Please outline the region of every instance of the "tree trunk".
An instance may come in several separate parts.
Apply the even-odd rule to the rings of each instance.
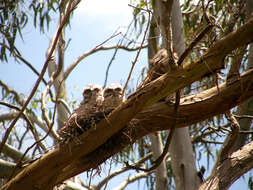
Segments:
[[[166,160],[164,159],[161,164],[157,167],[155,172],[156,178],[156,189],[163,190],[167,190],[168,188],[168,184],[166,164]],[[156,159],[161,155],[163,150],[163,146],[161,137],[160,132],[156,132],[156,133],[149,135],[149,136],[151,143],[151,149],[154,155],[155,160]]]
[[[56,97],[63,100],[64,101],[68,100],[67,99],[66,87],[64,79],[64,65],[65,45],[65,28],[64,28],[61,33],[59,37],[59,40],[57,45],[58,57],[58,64],[56,64],[56,60],[55,58],[52,62],[51,60],[48,67],[48,73],[50,77],[52,76],[55,71],[59,72],[57,78],[55,79],[53,84],[54,86]],[[60,101],[56,103],[57,107],[57,117],[58,129],[64,126],[64,122],[68,119],[68,114],[64,105]],[[61,19],[59,20],[62,20],[64,14],[65,6],[61,6],[63,7],[60,7],[60,15]]]
[[[157,6],[155,5],[156,1],[153,2],[154,11],[152,16],[150,28],[149,32],[148,47],[148,60],[150,60],[154,57],[157,52],[158,42],[160,34],[160,33],[157,27],[157,21],[158,15]],[[167,173],[166,162],[164,159],[161,164],[157,167],[155,171],[156,183],[156,189],[163,190],[168,190],[168,184]],[[154,159],[156,159],[161,155],[163,150],[163,146],[161,137],[160,132],[155,132],[154,134],[150,134],[149,136],[151,143],[151,149],[153,153],[154,157]],[[150,66],[149,64],[149,68],[151,68]]]
[[[253,115],[253,98],[250,99],[246,101],[242,104],[238,106],[237,114],[240,115]],[[239,149],[247,142],[249,135],[250,134],[238,134],[238,137],[233,148],[233,152]],[[245,131],[249,130],[250,126],[251,126],[252,120],[251,118],[243,118],[238,121],[240,126],[240,130],[244,130]],[[252,68],[253,68],[253,44],[252,42],[249,46],[248,62],[247,69],[248,70]],[[247,17],[249,18],[253,11],[253,2],[252,0],[248,0],[246,1],[246,5]]]
[[[173,135],[170,146],[169,151],[170,152],[172,168],[174,176],[176,187],[177,190],[194,190],[198,188],[200,184],[200,179],[197,175],[197,171],[196,169],[194,152],[193,152],[191,140],[188,127],[184,128],[176,129]],[[180,8],[179,1],[175,0],[172,7],[172,26],[173,52],[177,53],[179,57],[184,52],[185,48],[184,32],[182,16]]]
[[[215,43],[207,50],[205,54],[199,57],[199,59],[189,64],[185,64],[184,68],[180,68],[172,73],[167,73],[139,89],[133,94],[122,104],[117,107],[106,119],[99,122],[96,126],[96,130],[90,130],[79,137],[81,143],[70,142],[65,146],[51,151],[39,159],[29,165],[21,172],[5,185],[5,188],[12,189],[34,189],[33,187],[40,187],[40,189],[61,182],[62,177],[69,177],[76,172],[72,166],[76,164],[78,171],[85,165],[78,165],[78,161],[84,161],[84,157],[92,153],[123,128],[136,116],[159,100],[183,88],[207,75],[211,72],[222,68],[224,57],[233,50],[252,41],[253,23],[253,18],[245,24],[236,30]],[[230,106],[237,105],[239,101],[252,93],[250,86],[252,78],[251,71],[245,73],[236,81],[231,85],[226,84],[220,85],[220,92],[217,97],[217,88],[207,89],[208,93],[216,92],[209,100],[213,100],[212,98],[222,99],[218,105]],[[196,114],[206,118],[212,116],[207,114],[206,104],[204,105],[205,99],[199,99],[199,105],[204,106],[202,111],[198,109]],[[144,130],[140,127],[136,127],[131,131],[135,133],[130,136],[132,140],[137,139],[136,135],[143,136],[139,130]],[[187,117],[181,120],[185,125],[185,121],[188,117],[192,123],[196,122],[192,116],[193,109],[182,113],[191,114]],[[151,127],[154,131],[147,130],[145,135],[159,130],[159,128],[154,129],[152,125],[144,125],[147,127]],[[231,94],[241,93],[245,96],[235,97]],[[222,111],[223,107],[217,111],[217,106],[215,109],[215,115]],[[92,164],[91,161],[94,162],[94,157],[88,160],[88,164]],[[31,187],[31,180],[36,182],[35,186]],[[107,154],[103,156],[104,160],[110,153],[107,149]],[[241,84],[247,80],[245,87]],[[233,98],[237,98],[237,100],[230,102]],[[215,102],[211,102],[210,107],[214,105]],[[117,147],[114,142],[113,149]],[[223,99],[227,95],[229,99]],[[164,116],[162,121],[167,120]],[[164,125],[162,130],[167,129]],[[193,105],[197,105],[195,100]],[[122,139],[117,138],[117,142]],[[225,89],[227,93],[223,94]],[[248,90],[244,93],[245,88]],[[168,110],[168,105],[165,109]],[[71,154],[68,153],[71,149]],[[129,143],[124,145],[126,147]],[[179,109],[179,115],[181,110]],[[192,97],[193,100],[196,98]]]

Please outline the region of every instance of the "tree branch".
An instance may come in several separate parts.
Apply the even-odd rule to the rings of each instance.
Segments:
[[[109,139],[103,146],[101,146],[93,152],[80,158],[64,169],[58,177],[59,182],[67,179],[89,169],[98,167],[98,165],[104,162],[108,158],[117,153],[140,138],[148,134],[163,130],[168,130],[173,122],[174,105],[160,102],[137,114],[133,121],[135,123],[120,131]],[[219,94],[216,86],[199,94],[183,98],[178,109],[178,116],[176,126],[177,128],[182,127],[186,127],[190,125],[204,120],[227,111],[249,98],[253,95],[253,84],[251,83],[253,75],[253,70],[242,75],[240,80],[228,87],[226,83],[224,83],[219,86],[220,92]],[[219,106],[220,110],[217,110],[217,106]],[[118,143],[118,147],[114,145]],[[244,90],[241,88],[244,87]]]
[[[28,114],[30,113],[25,112],[25,114],[29,119],[32,123],[34,123],[43,130],[43,131],[47,133],[48,132],[48,128],[45,124],[41,119],[41,118],[38,117],[33,114]],[[0,121],[9,120],[11,120],[15,118],[18,114],[18,112],[9,112],[11,113],[1,114],[0,117]],[[49,136],[50,136],[54,139],[56,140],[60,138],[59,137],[55,130],[53,128],[50,132]]]
[[[211,176],[206,179],[204,183],[200,186],[199,190],[214,189],[227,189],[241,176],[252,168],[253,168],[253,158],[252,160],[253,152],[253,142],[250,143],[244,146],[239,150],[235,152],[220,164],[216,169]]]
[[[114,34],[106,40],[100,44],[98,45],[94,48],[86,52],[81,55],[65,70],[63,80],[66,80],[69,75],[73,70],[79,63],[81,61],[85,58],[99,51],[109,50],[116,49],[122,49],[128,51],[137,51],[140,47],[131,48],[124,46],[117,46],[119,45],[113,46],[103,46],[107,41],[119,34],[120,33],[115,33],[117,34]],[[143,45],[142,48],[146,48],[147,46],[148,45]]]
[[[11,158],[16,162],[23,156],[23,153],[19,151],[19,150],[12,146],[7,144],[4,144],[3,151],[3,153],[7,156]],[[24,159],[24,161],[31,161],[31,159],[29,157],[25,156]]]
[[[11,173],[15,167],[16,165],[16,164],[0,159],[0,178],[8,178],[11,174]],[[19,169],[20,171],[20,168]]]
[[[129,177],[124,180],[120,185],[120,186],[117,187],[112,190],[124,190],[126,187],[128,185],[136,181],[136,180],[140,180],[140,179],[148,177],[152,172],[144,172],[140,173],[135,174],[137,175],[131,176]]]
[[[132,118],[142,111],[146,109],[162,98],[171,94],[195,81],[199,80],[204,76],[223,67],[223,58],[233,50],[252,41],[253,39],[253,19],[252,19],[236,31],[231,33],[217,42],[202,56],[196,61],[190,64],[184,64],[184,68],[181,68],[172,73],[167,73],[155,80],[144,86],[131,96],[123,103],[116,108],[107,118],[98,123],[95,130],[90,130],[80,136],[80,145],[73,142],[67,144],[48,153],[27,167],[25,171],[21,172],[2,188],[5,189],[12,189],[23,188],[28,190],[36,188],[43,189],[49,185],[54,185],[60,182],[64,177],[67,178],[84,168],[84,164],[78,165],[79,168],[73,167],[69,167],[75,164],[75,160],[87,158],[89,154],[105,143],[111,137],[123,129]],[[225,109],[230,108],[236,105],[245,98],[252,96],[253,90],[251,85],[252,75],[252,70],[243,75],[241,80],[236,81],[231,85],[226,86],[226,83],[220,86],[220,91],[227,91],[227,94],[211,94],[217,93],[216,88],[207,90],[206,93],[213,95],[216,99],[220,108],[218,111],[217,108],[211,112],[206,107],[196,110],[198,114],[194,117],[194,110],[188,110],[183,113],[181,111],[184,106],[180,106],[178,110],[177,127],[185,125],[185,120],[190,119],[187,125],[191,124],[210,117],[214,114],[224,113]],[[149,124],[145,130],[141,127],[131,126],[131,139],[125,136],[122,140],[126,140],[127,144],[119,144],[113,151],[106,153],[104,157],[98,160],[103,161],[108,157],[120,150],[115,151],[118,147],[122,148],[137,139],[151,132],[165,129],[163,128],[152,128],[156,125]],[[102,162],[95,162],[97,155],[94,155],[87,164],[86,168],[95,166]],[[202,99],[198,103],[199,108],[203,106],[203,102],[211,104]],[[163,115],[163,127],[169,126],[165,121],[166,115]],[[159,117],[154,111],[153,117]],[[31,185],[31,178],[35,182]],[[210,105],[212,109],[215,102]],[[141,120],[139,120],[138,126],[141,124]],[[203,98],[208,98],[204,95],[202,94]],[[169,107],[165,106],[167,112]],[[148,118],[140,114],[143,118]],[[213,100],[212,97],[208,101]],[[194,96],[190,98],[194,99]],[[188,103],[192,101],[188,100]],[[222,107],[219,105],[225,105]],[[244,83],[246,81],[249,83]]]
[[[59,36],[60,33],[64,26],[68,21],[70,15],[73,10],[73,7],[71,6],[71,2],[69,2],[68,10],[62,21],[61,25],[58,27],[56,36],[55,37],[54,42],[51,49],[50,50],[43,67],[41,73],[34,86],[29,96],[25,102],[22,108],[17,116],[12,122],[5,133],[5,134],[0,145],[0,152],[2,152],[2,149],[7,140],[10,133],[12,129],[15,125],[18,120],[26,108],[37,90],[38,87],[45,73],[52,54],[56,46]]]
[[[128,167],[124,167],[119,170],[112,173],[106,177],[100,182],[98,184],[94,189],[95,190],[100,190],[107,182],[108,184],[108,181],[114,177],[127,171],[131,169]],[[146,160],[151,158],[152,157],[152,153],[147,154],[145,157],[144,157],[139,160],[135,163],[135,166],[138,166],[145,162]]]

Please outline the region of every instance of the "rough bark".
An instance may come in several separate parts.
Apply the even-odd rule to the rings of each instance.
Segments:
[[[78,160],[73,159],[74,155],[72,154],[73,163],[61,171],[54,182],[56,184],[83,171],[86,171],[92,168],[96,168],[101,163],[111,156],[118,152],[131,143],[145,135],[156,131],[169,129],[162,127],[166,126],[168,127],[173,121],[172,117],[174,108],[173,105],[167,105],[161,102],[154,105],[145,111],[137,115],[142,120],[139,120],[135,127],[131,127],[120,132],[113,137],[106,144],[95,151],[94,152],[82,157]],[[253,96],[253,86],[249,87],[247,85],[251,80],[253,75],[253,71],[251,71],[251,75],[245,76],[240,80],[228,87],[224,84],[220,87],[220,93],[218,94],[216,87],[203,92],[197,96],[193,96],[188,99],[182,100],[182,104],[179,108],[179,118],[181,118],[177,123],[177,127],[184,127],[196,122],[198,122],[224,112],[243,101],[248,97]],[[34,163],[34,167],[39,165],[51,154],[49,153],[42,158]],[[247,93],[245,91],[241,91],[241,86],[245,86]],[[69,154],[69,150],[64,151],[66,158]],[[30,183],[28,183],[27,188],[32,188]],[[217,110],[217,106],[218,106],[224,109]],[[40,173],[41,178],[46,174]],[[54,161],[56,168],[58,164]],[[224,100],[230,100],[225,103]],[[48,166],[43,164],[44,168]],[[118,147],[114,145],[118,143]],[[17,179],[19,182],[19,178],[17,175]],[[95,134],[93,138],[96,138]],[[27,167],[33,166],[31,165]]]
[[[236,31],[231,33],[216,43],[202,56],[196,61],[190,64],[186,64],[181,68],[172,73],[167,73],[155,80],[142,87],[128,99],[118,107],[105,119],[98,123],[95,130],[91,130],[80,136],[80,145],[73,142],[68,143],[67,145],[56,149],[48,153],[27,167],[8,183],[2,189],[35,189],[47,189],[60,182],[63,175],[68,174],[64,177],[69,178],[74,172],[71,166],[80,158],[94,151],[111,137],[124,128],[131,119],[143,110],[146,109],[159,100],[186,86],[208,74],[223,67],[223,58],[234,49],[240,46],[247,44],[253,40],[253,18],[250,21]],[[225,108],[230,108],[236,105],[244,98],[252,95],[251,83],[249,78],[251,71],[242,76],[246,82],[243,87],[243,81],[235,81],[232,85],[225,87],[224,85],[220,87],[220,91],[224,90],[228,90],[227,94],[222,95],[220,93],[216,100],[223,100],[217,105],[224,105],[220,110],[214,109],[212,115],[206,107],[196,110],[198,116],[193,117],[194,110],[188,110],[183,114],[179,107],[179,116],[183,116],[183,119],[178,119],[177,124],[190,118],[188,125],[199,121],[217,114],[222,113]],[[135,132],[131,138],[131,144],[135,140],[151,132],[165,129],[150,125],[145,125],[150,128],[144,129],[147,132],[139,131],[141,127],[130,129]],[[202,99],[197,105],[201,105],[205,99]],[[212,93],[214,89],[206,91]],[[67,167],[71,173],[66,172]],[[94,157],[88,162],[94,161]],[[237,94],[236,98],[231,96]],[[239,97],[240,96],[243,91],[243,96]],[[212,97],[208,100],[212,101]],[[231,92],[231,89],[236,91]],[[234,100],[233,103],[229,101]]]
[[[146,110],[136,115],[136,125],[127,128],[113,136],[110,140],[106,142],[106,145],[101,147],[92,153],[82,157],[64,169],[62,173],[57,180],[61,181],[91,168],[96,168],[101,163],[105,161],[105,160],[121,150],[125,147],[133,143],[135,140],[140,138],[147,134],[162,130],[167,130],[173,122],[173,117],[174,105],[168,105],[165,103],[160,102],[155,104]],[[188,99],[183,99],[179,109],[178,117],[181,119],[177,121],[176,127],[185,127],[194,123],[202,121],[218,114],[223,113],[246,99],[245,93],[241,90],[241,86],[246,85],[252,79],[253,73],[252,74],[247,77],[248,79],[243,82],[239,80],[233,87],[237,86],[237,88],[227,89],[225,84],[220,86],[220,94],[217,90],[217,87],[207,90],[198,95],[189,97]],[[252,96],[253,91],[247,90],[249,96],[248,97]],[[221,110],[217,110],[218,106],[222,108]],[[229,100],[229,102],[224,103],[224,100]],[[253,90],[253,86],[249,88]],[[118,143],[118,147],[114,145]]]
[[[253,100],[251,97],[250,99],[244,102],[242,103],[244,104],[239,105],[236,114],[240,116],[241,115],[253,115],[253,110],[252,112],[253,106]],[[233,148],[233,151],[235,151],[239,149],[247,142],[249,135],[250,134],[238,134],[238,136],[235,142],[235,144]],[[250,118],[241,118],[243,119],[239,119],[240,130],[244,131],[248,131],[250,128],[252,121],[252,119]],[[249,58],[253,56],[253,44],[250,44],[248,59],[248,63],[247,68],[249,69],[253,67],[253,61],[252,57],[251,59]]]
[[[217,167],[212,176],[208,177],[205,181],[200,187],[199,190],[204,190],[208,189],[217,190],[225,190],[229,188],[237,179],[252,168],[253,168],[253,158],[252,160],[253,152],[253,142],[250,143],[244,146],[239,150],[233,153],[230,157],[223,161],[221,165]]]

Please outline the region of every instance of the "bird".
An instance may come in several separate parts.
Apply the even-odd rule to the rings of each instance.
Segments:
[[[64,140],[61,141],[67,141],[73,137],[77,136],[86,131],[93,125],[93,118],[96,116],[97,112],[102,112],[103,95],[103,91],[101,87],[101,86],[94,84],[90,84],[84,87],[82,95],[83,95],[83,99],[76,109],[74,109],[74,110],[65,123],[65,126],[59,130],[58,131],[59,136]]]
[[[103,109],[105,113],[108,112],[112,111],[114,109],[121,103],[124,101],[125,97],[123,93],[123,89],[121,85],[113,83],[112,83],[104,89],[103,94],[103,99],[104,97],[103,104]]]
[[[103,93],[102,89],[100,85],[92,84],[88,84],[84,89],[82,95],[83,95],[83,99],[78,108],[76,109],[82,110],[80,111],[87,113],[85,114],[90,114],[100,110],[101,106],[102,108],[103,98]]]

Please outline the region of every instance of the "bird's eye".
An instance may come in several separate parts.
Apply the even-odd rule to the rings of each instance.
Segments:
[[[96,92],[99,92],[101,90],[98,88],[94,88],[95,93]]]
[[[122,88],[118,87],[114,90],[118,92],[122,91]]]
[[[83,95],[88,94],[92,93],[91,92],[91,90],[90,89],[86,89],[83,91]]]
[[[104,92],[104,94],[109,94],[113,93],[113,89],[106,89]]]

